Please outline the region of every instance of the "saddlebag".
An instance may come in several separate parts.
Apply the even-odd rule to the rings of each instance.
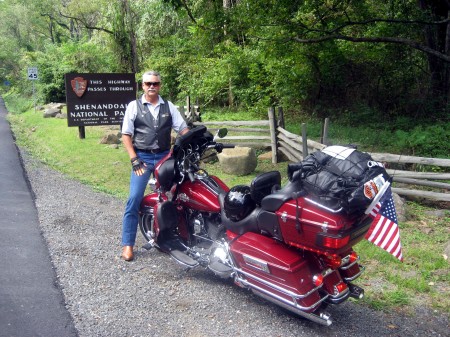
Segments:
[[[283,298],[286,302],[294,300],[307,311],[313,311],[321,300],[318,290],[311,290],[315,287],[312,283],[313,276],[310,269],[308,258],[296,250],[290,248],[276,240],[256,233],[247,232],[241,236],[228,232],[229,237],[233,242],[230,246],[233,256],[239,270],[237,279],[245,285],[275,297]]]

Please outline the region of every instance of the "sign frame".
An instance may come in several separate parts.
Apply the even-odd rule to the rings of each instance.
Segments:
[[[68,127],[78,127],[102,125],[118,125],[122,124],[126,108],[131,101],[135,100],[137,91],[135,73],[67,73],[65,77],[67,112]]]

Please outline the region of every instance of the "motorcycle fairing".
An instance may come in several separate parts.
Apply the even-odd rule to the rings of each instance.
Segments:
[[[174,203],[170,201],[165,201],[161,203],[157,209],[156,216],[158,223],[160,231],[176,229],[178,224],[178,214],[177,209]]]
[[[165,195],[159,196],[159,194],[155,192],[144,196],[141,203],[141,208],[140,206],[141,211],[146,209],[149,208],[153,208],[157,205],[156,204],[160,202],[160,198],[164,199],[162,200],[167,200],[167,198]]]
[[[170,158],[160,164],[157,170],[155,170],[155,176],[160,188],[162,188],[162,190],[166,191],[170,189],[173,183],[173,181],[176,175],[175,168],[175,160],[174,158]]]

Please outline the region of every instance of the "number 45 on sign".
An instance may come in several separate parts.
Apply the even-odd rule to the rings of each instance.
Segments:
[[[28,79],[31,80],[38,80],[38,71],[37,67],[29,67],[28,70]]]

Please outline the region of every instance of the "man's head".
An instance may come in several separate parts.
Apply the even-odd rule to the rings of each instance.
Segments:
[[[159,73],[155,71],[148,71],[143,74],[142,81],[142,87],[148,100],[153,101],[151,100],[155,100],[158,97],[161,85],[161,77]]]

